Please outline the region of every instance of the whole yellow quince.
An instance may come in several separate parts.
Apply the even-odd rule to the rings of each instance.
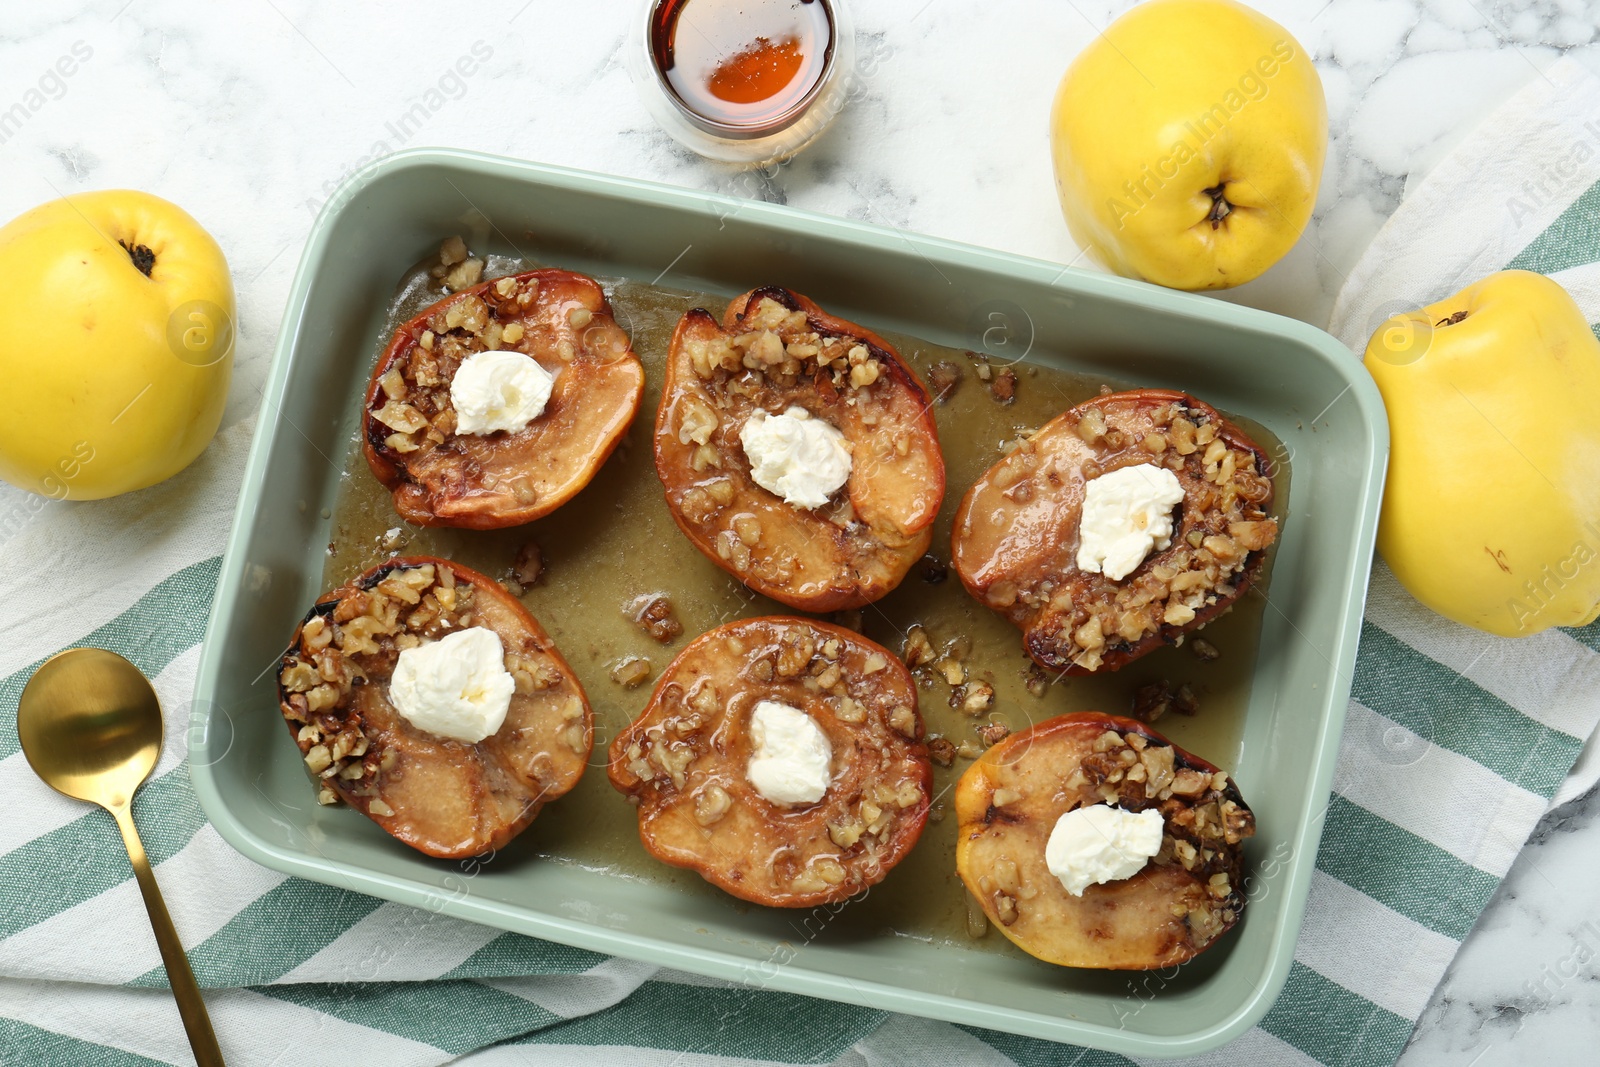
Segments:
[[[1585,625],[1600,615],[1600,379],[1600,345],[1575,302],[1558,283],[1534,272],[1504,271],[1485,278],[1445,300],[1385,321],[1370,340],[1364,359],[1386,402],[1393,444],[1378,533],[1378,548],[1401,584],[1426,606],[1450,619],[1501,636],[1525,636],[1553,626]]]
[[[1149,0],[1117,19],[1076,57],[1059,85],[1050,122],[1055,172],[1062,209],[1074,240],[1119,274],[1186,290],[1226,288],[1255,279],[1288,252],[1305,228],[1315,203],[1327,146],[1327,112],[1322,83],[1305,49],[1279,24],[1232,0]]]
[[[13,325],[13,341],[0,349],[0,380],[7,382],[8,409],[0,424],[0,477],[16,486],[57,499],[93,500],[146,487],[176,474],[204,451],[222,417],[233,361],[234,292],[226,261],[216,242],[182,209],[156,196],[136,191],[104,191],[68,197],[33,208],[0,229],[0,320]]]

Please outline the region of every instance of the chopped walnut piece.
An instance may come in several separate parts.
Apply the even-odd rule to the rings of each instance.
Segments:
[[[891,727],[906,737],[914,737],[917,730],[917,720],[914,708],[908,705],[896,705],[890,712],[888,720]]]
[[[929,368],[928,375],[929,385],[936,403],[945,404],[955,392],[963,379],[964,373],[959,365],[951,361],[940,361]]]
[[[453,235],[442,242],[439,251],[439,263],[442,267],[449,268],[466,260],[469,254],[467,246],[463,238],[458,235]]]
[[[902,650],[902,658],[908,667],[917,668],[933,661],[936,653],[925,629],[920,625],[914,625],[907,630]]]
[[[1161,679],[1138,688],[1132,695],[1131,714],[1141,721],[1149,723],[1156,722],[1173,707],[1174,694],[1169,680]]]
[[[521,588],[513,590],[513,595],[520,595],[525,589],[536,585],[543,576],[545,570],[542,551],[538,543],[532,539],[521,545],[517,551],[512,568],[512,577]]]
[[[995,689],[990,683],[982,681],[973,681],[951,696],[953,702],[959,698],[959,708],[965,715],[976,716],[989,710],[993,705],[995,697]]]
[[[630,606],[629,613],[640,626],[655,640],[664,644],[671,642],[683,633],[683,626],[675,617],[671,599],[663,594],[647,595],[636,598]]]
[[[815,652],[815,640],[810,632],[796,628],[785,631],[780,638],[776,670],[781,677],[790,678],[800,675],[808,666]]]
[[[941,767],[950,767],[955,759],[957,750],[955,744],[943,737],[933,737],[927,741],[930,758]]]
[[[1220,657],[1220,651],[1212,644],[1203,638],[1195,638],[1190,644],[1190,651],[1197,658],[1203,661],[1213,661]]]
[[[630,656],[622,659],[612,668],[611,675],[613,681],[628,689],[637,688],[649,679],[653,669],[649,658]]]
[[[1200,709],[1199,703],[1193,688],[1186,683],[1179,687],[1173,697],[1172,704],[1172,710],[1186,716],[1196,715]]]
[[[995,745],[1010,735],[1011,731],[1007,724],[1000,722],[991,722],[975,727],[980,739],[986,747]]]
[[[695,795],[695,819],[702,826],[709,826],[721,819],[732,806],[732,799],[724,789],[715,784],[710,784]]]
[[[1148,799],[1158,799],[1164,791],[1170,788],[1175,774],[1174,749],[1170,746],[1148,746],[1140,752],[1139,757],[1146,771],[1145,780],[1145,792]]]
[[[996,372],[990,384],[991,393],[995,400],[1002,405],[1009,405],[1015,400],[1017,380],[1017,374],[1009,367],[1003,367]]]
[[[485,261],[477,258],[468,258],[451,268],[444,276],[444,282],[447,288],[457,291],[476,285],[481,279]]]

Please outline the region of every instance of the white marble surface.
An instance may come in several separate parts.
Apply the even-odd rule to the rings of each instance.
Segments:
[[[856,3],[865,91],[821,142],[769,180],[697,160],[657,131],[639,105],[617,54],[636,0],[591,3],[509,0],[468,5],[398,2],[365,13],[311,0],[240,0],[221,6],[163,0],[97,0],[91,3],[8,5],[0,25],[0,113],[20,102],[28,113],[17,127],[0,127],[0,219],[64,193],[121,186],[149,189],[184,205],[212,231],[229,255],[238,282],[240,350],[228,421],[253,413],[299,252],[318,204],[348,172],[375,155],[423,144],[462,147],[785,202],[797,206],[1084,266],[1056,211],[1044,126],[1053,87],[1068,59],[1127,5],[1126,0],[872,0]],[[1567,51],[1600,71],[1600,4],[1578,0],[1256,0],[1315,53],[1327,90],[1333,140],[1316,218],[1298,248],[1267,276],[1224,297],[1324,324],[1342,278],[1413,179],[1441,157],[1474,120]],[[1591,1060],[1600,1012],[1600,797],[1593,793],[1547,817],[1436,993],[1402,1062],[1408,1067]],[[388,127],[431,89],[442,89],[426,123],[402,142]],[[480,40],[493,50],[471,77],[451,82],[445,72]],[[94,52],[69,79],[47,72],[79,41]],[[7,491],[0,504],[13,518],[27,510]]]

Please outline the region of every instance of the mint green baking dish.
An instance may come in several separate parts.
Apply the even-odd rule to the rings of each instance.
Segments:
[[[528,935],[755,985],[1147,1057],[1209,1051],[1248,1029],[1267,1011],[1286,979],[1308,891],[1350,686],[1388,447],[1387,422],[1378,392],[1357,361],[1327,334],[1296,321],[1210,299],[1006,254],[768,204],[458,151],[422,150],[390,156],[349,179],[319,216],[308,240],[285,313],[199,668],[195,707],[227,722],[190,731],[192,772],[201,803],[220,834],[247,857],[270,868]],[[763,282],[792,286],[845,318],[955,346],[976,347],[996,308],[1031,322],[1031,359],[1137,384],[1183,388],[1266,427],[1293,456],[1293,498],[1277,556],[1236,771],[1259,818],[1247,856],[1256,878],[1245,920],[1220,945],[1174,975],[1067,971],[972,948],[903,938],[796,940],[793,914],[708,904],[704,897],[559,863],[530,863],[473,877],[400,847],[353,812],[318,810],[277,711],[271,666],[320,584],[338,473],[384,313],[399,273],[457,231],[587,273],[652,280],[670,266],[671,285],[731,295]]]

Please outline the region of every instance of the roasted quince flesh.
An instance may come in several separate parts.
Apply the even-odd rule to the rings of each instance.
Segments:
[[[665,863],[690,869],[735,897],[770,907],[806,907],[842,900],[879,882],[918,840],[929,813],[931,772],[912,676],[893,654],[855,633],[829,624],[791,617],[768,617],[729,623],[695,640],[669,665],[644,711],[610,746],[609,773],[612,784],[638,806],[640,837],[647,850]],[[749,721],[761,701],[779,702],[807,713],[826,736],[832,749],[831,779],[819,802],[794,807],[771,804],[751,783],[746,772],[753,748]]]
[[[1100,395],[1065,412],[1019,444],[972,485],[955,513],[952,561],[969,593],[1022,628],[1026,653],[1045,670],[1078,674],[1116,669],[1201,626],[1229,608],[1254,581],[1277,534],[1277,521],[1267,512],[1274,492],[1268,457],[1243,431],[1193,396],[1174,391],[1147,389]],[[1119,580],[1078,569],[1079,530],[1087,482],[1108,472],[1134,464],[1154,464],[1172,472],[1182,489],[1169,548],[1153,550],[1134,571]]]
[[[1254,834],[1254,817],[1228,775],[1133,720],[1092,712],[1061,715],[1012,736],[986,751],[962,776],[956,788],[957,871],[988,917],[1007,938],[1038,959],[1065,966],[1110,969],[1153,969],[1182,963],[1208,947],[1237,922],[1245,905],[1241,842]],[[1089,886],[1078,896],[1070,895],[1045,864],[1046,844],[1060,816],[1079,807],[1109,802],[1129,811],[1159,810],[1165,825],[1160,850],[1134,877]]]
[[[684,534],[713,562],[755,590],[799,610],[822,612],[858,607],[886,595],[926,551],[945,487],[945,471],[926,387],[886,341],[858,325],[831,316],[800,294],[769,286],[732,300],[720,324],[703,308],[687,312],[674,332],[656,425],[655,459],[671,513]],[[775,416],[797,406],[842,432],[851,452],[851,469],[846,484],[818,509],[795,506],[756,483],[739,435],[747,420],[759,410]]]
[[[498,849],[524,829],[546,803],[570,791],[582,774],[592,747],[592,712],[577,678],[538,621],[488,577],[459,565],[430,556],[392,559],[322,596],[298,628],[277,672],[280,708],[326,803],[342,800],[403,842],[430,856],[459,859]],[[497,633],[516,689],[500,730],[474,745],[417,730],[391,703],[388,684],[401,651],[477,625]]]
[[[363,439],[368,465],[392,494],[396,511],[411,524],[489,529],[523,524],[550,513],[582,490],[617,445],[638,412],[645,374],[625,332],[615,323],[601,287],[591,278],[565,270],[541,269],[482,282],[442,299],[399,328],[377,364],[365,398]],[[459,434],[449,386],[463,360],[486,349],[522,352],[555,377],[545,410],[520,431]]]

